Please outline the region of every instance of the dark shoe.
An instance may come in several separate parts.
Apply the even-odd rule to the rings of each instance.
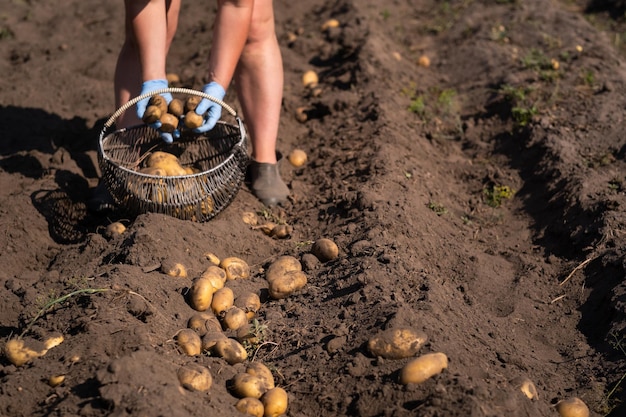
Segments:
[[[115,203],[111,195],[105,185],[101,180],[94,190],[92,196],[88,202],[88,206],[89,210],[95,213],[103,213],[113,211],[116,207]]]
[[[252,161],[249,166],[251,189],[253,193],[261,202],[267,206],[272,206],[280,204],[286,201],[290,193],[289,189],[280,176],[278,168],[278,164],[262,163]]]

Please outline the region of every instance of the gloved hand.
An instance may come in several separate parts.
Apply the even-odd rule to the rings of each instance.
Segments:
[[[221,116],[222,106],[208,99],[204,98],[200,102],[196,108],[196,113],[203,116],[205,122],[199,127],[193,130],[196,132],[201,133],[209,131],[214,127]],[[211,82],[203,87],[202,91],[207,94],[219,100],[223,100],[225,94],[225,90],[221,85],[216,82]]]
[[[140,95],[146,94],[161,89],[168,88],[168,81],[165,79],[146,80],[142,85]],[[142,119],[151,97],[145,98],[136,103],[137,112],[137,116]],[[161,136],[166,143],[172,143],[174,138],[180,137],[180,132],[177,130],[172,133],[163,132],[159,132]],[[169,93],[163,93],[162,95],[168,104],[172,101],[172,95]],[[149,125],[151,127],[158,130],[161,126],[161,122],[158,121]]]

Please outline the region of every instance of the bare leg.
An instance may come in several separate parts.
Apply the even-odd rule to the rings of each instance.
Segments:
[[[276,154],[276,147],[283,92],[283,73],[282,58],[275,32],[273,7],[272,0],[255,0],[249,36],[239,61],[235,75],[236,87],[244,118],[251,138],[253,163],[252,168],[253,192],[265,203],[269,205],[284,201],[289,194],[289,190],[278,174]],[[255,185],[255,179],[259,180]]]

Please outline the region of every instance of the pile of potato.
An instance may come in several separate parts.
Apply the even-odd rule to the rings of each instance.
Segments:
[[[204,120],[202,115],[197,114],[195,111],[202,98],[198,96],[190,96],[184,101],[178,98],[173,98],[168,105],[164,97],[160,95],[153,95],[150,99],[143,116],[143,122],[150,125],[160,120],[161,124],[160,130],[167,133],[171,133],[183,126],[190,129],[198,128],[202,125]]]

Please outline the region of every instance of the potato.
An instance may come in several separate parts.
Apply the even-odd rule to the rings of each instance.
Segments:
[[[232,330],[236,330],[241,328],[247,325],[248,321],[246,313],[240,308],[235,306],[232,306],[224,312],[222,319],[222,323],[225,329]]]
[[[65,379],[65,375],[59,374],[61,375],[53,375],[48,378],[48,385],[53,388],[58,386],[63,383]]]
[[[236,409],[240,412],[244,414],[250,415],[254,417],[263,417],[264,411],[264,407],[262,403],[259,399],[250,397],[242,398],[235,404]]]
[[[183,387],[191,391],[209,391],[213,381],[209,369],[201,365],[195,363],[191,363],[180,367],[177,372],[177,374],[179,381]]]
[[[511,383],[525,395],[529,399],[534,400],[538,400],[538,394],[535,386],[533,382],[527,378],[523,377],[519,377],[512,380]]]
[[[229,382],[228,389],[233,395],[239,398],[251,397],[259,399],[267,391],[267,387],[262,379],[251,374],[245,373],[237,373]]]
[[[266,272],[266,281],[271,282],[277,278],[281,277],[287,273],[294,271],[302,271],[302,265],[300,261],[296,258],[292,256],[288,255],[283,255],[278,258],[273,262],[271,263]]]
[[[321,27],[321,31],[326,31],[331,28],[334,28],[339,27],[340,23],[337,19],[332,18],[328,20],[324,22],[324,23]]]
[[[375,356],[387,359],[400,359],[414,356],[427,341],[427,336],[424,332],[410,328],[404,327],[398,327],[385,330],[374,336],[369,339],[367,346],[370,353]]]
[[[304,165],[307,161],[307,155],[305,151],[301,149],[294,149],[289,153],[288,157],[288,161],[295,167],[300,167]]]
[[[183,352],[189,356],[196,356],[201,354],[202,350],[202,344],[200,336],[196,332],[191,329],[182,329],[177,333],[176,338],[175,336],[178,345]]]
[[[225,359],[228,364],[232,365],[243,362],[247,359],[248,355],[246,350],[237,340],[229,338],[225,338],[217,341],[211,351],[215,356]]]
[[[158,107],[161,113],[161,115],[167,112],[168,108],[168,104],[166,100],[162,95],[156,94],[149,98],[148,106],[154,106]]]
[[[187,327],[195,331],[200,337],[204,336],[207,332],[212,331],[221,331],[221,325],[218,320],[213,313],[204,312],[200,312],[193,315],[189,318],[187,323]]]
[[[41,356],[41,351],[38,347],[26,345],[25,340],[16,338],[7,341],[4,348],[4,353],[9,362],[18,367],[22,366],[34,359]]]
[[[260,362],[256,361],[254,362],[250,362],[246,367],[245,372],[251,375],[253,375],[261,379],[265,385],[268,390],[274,388],[275,384],[273,375],[271,371],[267,366]]]
[[[207,278],[200,277],[193,280],[188,296],[190,306],[197,311],[205,311],[211,307],[214,290],[211,280]]]
[[[316,72],[312,70],[307,70],[302,76],[302,83],[305,87],[312,88],[318,85],[319,80],[318,76]]]
[[[248,291],[246,291],[237,296],[234,301],[234,305],[238,307],[244,311],[248,320],[252,320],[260,308],[261,306],[260,298],[258,294]]]
[[[181,82],[180,76],[178,74],[174,73],[167,73],[166,76],[166,78],[168,82],[168,84],[177,84]]]
[[[211,307],[215,315],[219,316],[220,315],[231,307],[234,303],[234,293],[232,289],[228,287],[224,287],[219,289],[213,294],[213,298],[211,303]]]
[[[339,253],[338,248],[334,241],[330,239],[326,238],[319,238],[314,242],[312,246],[311,251],[321,262],[327,262],[333,260],[337,258]]]
[[[159,176],[163,177],[168,175],[164,169],[155,167],[145,167],[138,170],[140,171],[138,172],[149,175]]]
[[[250,277],[250,269],[248,264],[243,260],[237,257],[227,257],[221,261],[220,266],[226,271],[226,275],[228,280],[245,279]]]
[[[269,234],[269,236],[277,239],[281,239],[288,238],[291,234],[293,231],[293,227],[287,224],[279,224],[272,228],[272,229]]]
[[[194,111],[202,99],[201,97],[197,96],[189,96],[185,101],[184,109],[185,113],[189,112],[190,111]]]
[[[161,125],[160,130],[167,133],[171,133],[175,131],[178,127],[179,121],[178,117],[168,112],[162,114],[160,118]]]
[[[167,275],[173,277],[187,278],[188,275],[186,267],[183,264],[169,261],[170,260],[166,260],[162,262],[161,271]]]
[[[429,57],[425,55],[423,55],[418,58],[418,65],[425,68],[429,67],[431,62]]]
[[[181,166],[179,161],[177,157],[169,153],[160,151],[156,151],[150,155],[146,161],[146,166],[154,168],[160,168],[164,170],[167,176],[172,176],[187,175],[185,169]]]
[[[303,123],[307,121],[308,119],[308,108],[306,107],[297,107],[294,112],[295,117],[298,122]]]
[[[112,238],[116,236],[118,236],[122,234],[126,231],[126,228],[124,224],[118,221],[111,223],[106,227],[105,232],[105,236],[108,238]]]
[[[282,387],[276,387],[269,390],[261,397],[261,401],[264,407],[264,417],[277,417],[283,414],[287,411],[288,405],[288,397],[287,393]]]
[[[256,226],[258,223],[258,216],[253,212],[244,212],[242,215],[242,219],[244,223],[252,226]]]
[[[204,255],[207,260],[212,264],[218,266],[219,266],[220,262],[220,261],[219,257],[215,254],[211,252],[206,252]]]
[[[417,384],[422,383],[432,377],[442,372],[448,365],[448,358],[444,353],[438,352],[425,354],[414,359],[409,362],[401,369],[400,376],[400,383],[405,385],[413,383]]]
[[[188,111],[185,115],[184,120],[184,124],[187,128],[194,129],[199,127],[203,125],[204,120],[203,116],[199,115],[194,111]]]
[[[220,267],[216,265],[211,265],[205,269],[205,270],[201,275],[202,278],[206,278],[210,280],[213,286],[214,291],[223,288],[227,280],[226,271]]]
[[[585,403],[581,399],[577,397],[573,397],[559,401],[556,405],[556,409],[561,417],[589,417],[590,413],[589,409]]]
[[[184,104],[181,99],[175,98],[169,103],[168,108],[168,112],[178,118],[180,118],[184,113]]]
[[[158,106],[150,105],[148,105],[142,117],[142,121],[146,124],[152,124],[158,121],[160,118],[162,114],[161,110]]]
[[[220,325],[220,329],[216,330],[212,330],[208,332],[203,336],[201,341],[202,351],[212,351],[219,340],[227,339],[227,337],[222,331]]]
[[[272,280],[269,284],[269,296],[274,299],[280,299],[285,298],[304,287],[307,282],[307,275],[302,271],[292,271]]]
[[[63,335],[59,334],[53,334],[55,335],[49,336],[44,340],[43,345],[44,343],[44,349],[40,352],[42,356],[43,355],[50,349],[59,345],[64,341],[64,339]]]

